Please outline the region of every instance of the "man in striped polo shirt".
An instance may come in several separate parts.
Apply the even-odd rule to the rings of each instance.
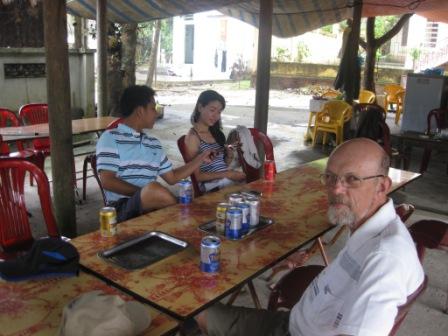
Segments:
[[[176,203],[176,198],[169,190],[156,181],[157,177],[161,176],[168,184],[172,185],[189,176],[204,162],[210,162],[211,151],[207,151],[199,155],[193,160],[181,167],[174,169],[158,139],[144,133],[143,130],[152,128],[157,117],[157,113],[155,107],[154,90],[146,86],[133,85],[125,89],[120,99],[120,110],[123,120],[116,129],[106,130],[101,136],[96,146],[97,168],[105,193],[108,205],[115,207],[117,211],[117,218],[119,222],[135,217],[147,212],[165,207]]]

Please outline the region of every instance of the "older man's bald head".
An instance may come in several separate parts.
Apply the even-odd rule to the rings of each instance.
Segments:
[[[357,138],[345,142],[338,146],[331,154],[329,160],[356,160],[367,165],[377,165],[378,173],[387,176],[390,163],[390,159],[388,155],[380,145],[371,139],[365,138]]]

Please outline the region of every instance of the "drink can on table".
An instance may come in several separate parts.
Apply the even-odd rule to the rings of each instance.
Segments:
[[[100,228],[101,236],[106,237],[111,237],[117,234],[117,216],[116,211],[114,207],[103,207],[102,209],[101,207],[99,214]]]
[[[242,211],[240,208],[236,207],[230,207],[227,212],[226,215],[226,221],[225,234],[227,238],[232,239],[237,239],[241,238],[242,234]]]
[[[252,227],[258,225],[259,221],[260,211],[260,201],[258,197],[247,197],[246,199],[246,203],[250,205],[250,226]]]
[[[192,202],[193,196],[193,190],[191,181],[187,179],[183,179],[185,180],[181,180],[178,184],[179,188],[179,193],[178,200],[180,204],[189,204]]]
[[[214,273],[219,271],[220,267],[220,248],[221,242],[219,238],[215,236],[205,236],[201,242],[201,256],[200,267],[201,271],[209,273]]]
[[[230,204],[228,203],[220,203],[217,205],[216,214],[216,219],[215,224],[217,233],[220,234],[225,234],[226,213],[230,206]]]
[[[233,206],[243,201],[243,196],[239,193],[233,193],[229,195],[228,199],[230,204]]]
[[[267,181],[274,181],[275,179],[275,162],[272,160],[266,160],[264,163],[264,179]]]
[[[243,235],[247,233],[249,231],[250,227],[250,206],[249,204],[245,202],[240,202],[242,203],[237,203],[236,206],[241,209],[242,213],[242,222],[241,227],[242,233]]]

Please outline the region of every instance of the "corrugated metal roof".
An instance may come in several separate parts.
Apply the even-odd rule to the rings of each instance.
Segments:
[[[108,16],[110,21],[123,23],[128,22],[143,22],[158,19],[216,9],[229,16],[234,17],[257,27],[259,23],[259,0],[248,1],[220,0],[209,1],[205,0],[107,0]],[[280,37],[286,37],[295,36],[326,25],[339,22],[352,16],[351,4],[354,0],[274,0],[273,19],[273,34]],[[417,13],[430,19],[448,23],[448,0],[363,0],[363,16],[400,15],[406,13]],[[96,0],[68,0],[67,5],[69,14],[95,19],[96,13]]]

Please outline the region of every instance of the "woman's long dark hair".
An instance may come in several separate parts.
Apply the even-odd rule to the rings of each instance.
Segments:
[[[199,108],[199,103],[203,107],[207,106],[210,102],[216,101],[220,102],[224,110],[226,105],[224,97],[217,92],[213,90],[207,90],[202,92],[199,96],[194,110],[190,118],[193,125],[199,120],[200,113]],[[222,124],[220,118],[216,123],[209,127],[209,130],[216,142],[222,146],[224,146],[225,142],[225,136],[222,130]]]

